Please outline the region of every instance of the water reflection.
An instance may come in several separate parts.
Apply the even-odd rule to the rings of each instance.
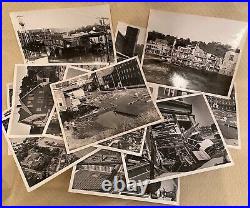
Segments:
[[[180,75],[176,73],[175,72],[171,78],[171,81],[174,87],[183,88],[187,88],[189,82],[187,81],[189,80],[187,80]]]

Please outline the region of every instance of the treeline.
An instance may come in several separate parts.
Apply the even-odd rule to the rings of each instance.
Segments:
[[[173,46],[175,39],[176,41],[175,49],[176,48],[179,46],[185,47],[188,45],[192,45],[194,46],[199,42],[199,47],[203,50],[208,53],[210,53],[218,57],[224,58],[226,52],[232,49],[233,48],[229,45],[226,45],[219,42],[212,42],[206,43],[201,41],[191,41],[188,37],[187,39],[183,38],[179,38],[175,36],[169,35],[165,35],[161,33],[154,31],[148,33],[148,40],[146,41],[154,41],[157,39],[167,40],[169,46]],[[240,52],[238,48],[238,52]]]
[[[91,25],[89,25],[78,28],[74,30],[72,30],[68,33],[71,34],[73,34],[83,32],[88,33],[94,29],[92,28],[96,29],[94,31],[96,32],[100,32],[105,30],[109,30],[110,28],[110,26],[108,25],[102,25],[95,23],[97,24]]]

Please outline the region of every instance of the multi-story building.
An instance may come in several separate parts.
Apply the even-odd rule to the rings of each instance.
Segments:
[[[124,35],[122,35],[122,33],[118,31],[116,39],[116,43],[115,43],[118,54],[124,55],[128,57],[133,57],[135,53],[137,42],[138,40],[139,30],[140,29],[129,26],[127,26],[126,34]]]
[[[208,53],[206,55],[206,70],[209,71],[214,72],[218,72],[220,71],[220,67],[222,63],[222,59],[212,54]]]
[[[212,96],[207,96],[207,99],[212,109],[215,109],[223,111],[236,112],[236,103],[234,95],[233,97],[232,95],[230,99],[225,99]]]
[[[32,127],[31,132],[33,128],[37,131],[41,128],[45,126],[47,119],[54,104],[53,98],[51,92],[49,84],[53,82],[59,81],[59,77],[61,77],[63,72],[62,72],[60,67],[57,68],[53,67],[46,67],[46,69],[41,70],[36,73],[35,80],[36,86],[27,92],[21,94],[24,94],[20,98],[19,122],[33,126]],[[32,68],[30,69],[27,70],[34,70]]]
[[[84,98],[85,100],[85,94],[84,90],[86,90],[86,88],[87,80],[83,80],[80,79],[73,81],[72,80],[57,84],[53,90],[54,90],[55,97],[57,98],[57,102],[59,110],[61,112],[69,110],[77,110],[79,105],[81,105],[81,102]]]
[[[118,88],[124,87],[141,86],[141,85],[145,86],[145,83],[143,77],[136,59],[133,59],[133,60],[119,64],[111,68],[111,72],[110,70],[107,74],[103,74],[102,73],[101,78],[98,79],[99,83],[103,85],[102,87],[103,89]],[[97,71],[97,77],[100,77],[100,76]]]
[[[158,39],[154,40],[156,41],[149,41],[151,42],[147,43],[146,48],[146,53],[152,54],[164,57],[165,58],[166,58],[170,57],[171,53],[171,47],[169,46],[167,41],[166,40]]]
[[[188,66],[197,69],[202,69],[213,72],[217,72],[224,75],[231,76],[233,75],[236,64],[238,59],[239,53],[239,49],[235,51],[228,51],[225,55],[224,59],[220,58],[213,54],[206,52],[199,47],[199,44],[196,44],[196,46],[191,45],[183,46],[179,46],[175,48],[176,41],[173,46],[169,46],[167,41],[165,40],[156,39],[156,41],[151,41],[147,43],[146,49],[146,53],[153,54],[158,56],[163,57],[168,61],[179,65]]]

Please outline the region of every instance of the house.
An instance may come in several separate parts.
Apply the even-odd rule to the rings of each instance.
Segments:
[[[233,50],[229,51],[226,52],[223,62],[221,66],[221,68],[219,72],[221,74],[229,76],[233,76],[235,69],[239,56],[240,50],[238,49],[234,51]]]
[[[149,41],[151,42],[147,43],[146,48],[146,53],[152,54],[160,56],[166,57],[170,56],[171,49],[169,45],[168,47],[168,42],[165,40],[161,39],[157,39],[154,41]]]
[[[57,68],[53,67],[47,67],[42,70],[38,70],[35,76],[35,82],[38,84],[22,97],[20,97],[19,113],[20,115],[19,122],[32,126],[32,128],[36,128],[37,130],[44,127],[46,123],[47,119],[54,104],[54,103],[49,84],[52,82],[60,81],[59,80],[63,75],[64,70],[59,67]],[[28,68],[28,70],[34,70],[37,68]]]

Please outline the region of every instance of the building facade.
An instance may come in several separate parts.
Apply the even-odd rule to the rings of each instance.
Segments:
[[[158,39],[154,40],[156,41],[150,41],[150,42],[146,44],[146,53],[160,56],[165,57],[169,57],[170,55],[171,49],[166,40]]]
[[[130,60],[132,61],[122,63],[117,65],[112,68],[112,71],[105,75],[102,75],[100,79],[103,80],[98,82],[103,85],[102,87],[103,89],[118,88],[128,87],[145,86],[145,83],[140,69],[136,59]]]
[[[31,89],[27,92],[21,92],[20,97],[20,108],[19,112],[20,116],[19,118],[19,122],[30,125],[38,131],[39,129],[44,127],[47,121],[49,115],[54,104],[54,103],[50,87],[50,83],[58,81],[62,78],[64,73],[64,69],[60,67],[50,67],[42,68],[33,66],[28,68],[28,73],[34,73],[35,75],[33,78],[29,76],[29,79],[32,79],[36,86]],[[27,85],[24,81],[21,85]]]
[[[234,51],[230,51],[226,52],[222,65],[220,69],[219,73],[222,74],[229,76],[233,76],[234,72],[239,56],[240,51],[238,50]]]
[[[117,52],[128,57],[133,57],[135,53],[137,43],[138,39],[139,32],[140,32],[138,28],[130,27],[132,26],[127,26],[127,28],[125,36],[122,35],[121,32],[118,31],[116,39],[116,44],[115,42]]]
[[[233,76],[234,71],[238,58],[240,51],[239,49],[235,50],[236,51],[231,50],[226,52],[224,58],[218,57],[216,55],[206,52],[200,48],[198,42],[194,47],[193,45],[181,46],[176,46],[176,40],[171,47],[166,40],[161,39],[157,39],[154,41],[149,41],[146,46],[146,53],[149,55],[155,55],[160,57],[164,60],[170,63],[173,63],[178,65],[187,66],[195,69],[202,70],[219,73],[223,75],[229,76]]]

